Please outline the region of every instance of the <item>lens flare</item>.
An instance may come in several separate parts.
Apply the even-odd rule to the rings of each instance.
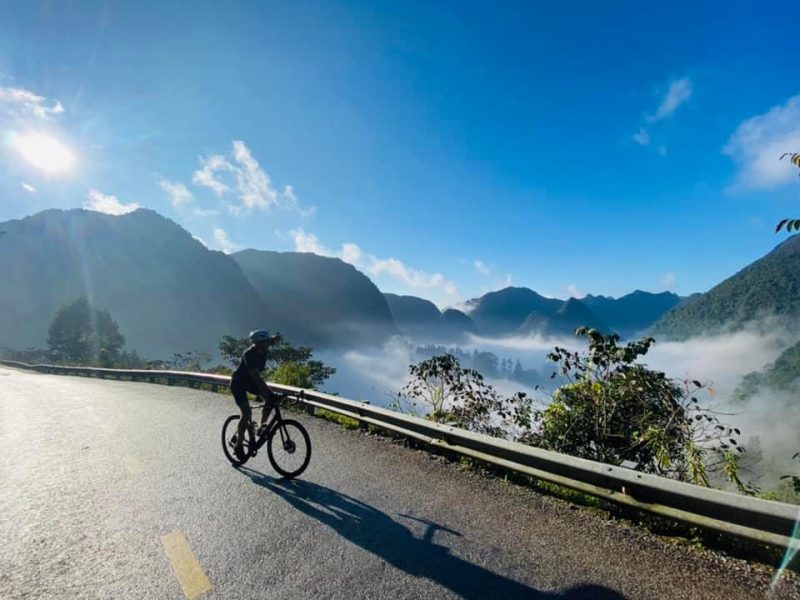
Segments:
[[[14,141],[14,145],[20,154],[28,163],[49,174],[63,173],[71,170],[77,159],[71,149],[54,137],[39,133],[28,133],[21,136]]]
[[[800,550],[800,511],[798,511],[798,515],[792,536],[792,539],[782,562],[775,575],[770,585],[768,597],[772,597],[782,576],[783,572],[787,570],[791,564],[794,558]]]

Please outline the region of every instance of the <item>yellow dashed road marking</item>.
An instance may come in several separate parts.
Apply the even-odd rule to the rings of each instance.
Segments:
[[[183,591],[188,600],[194,600],[212,589],[212,585],[200,566],[199,562],[193,552],[185,535],[182,531],[176,531],[162,537],[162,542]]]

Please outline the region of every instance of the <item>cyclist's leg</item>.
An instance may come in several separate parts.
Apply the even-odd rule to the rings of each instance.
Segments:
[[[252,416],[252,412],[245,389],[232,384],[231,389],[235,401],[240,410],[242,416],[239,421],[237,429],[237,438],[235,447],[235,451],[241,451],[245,432],[247,426],[250,422]]]
[[[275,395],[270,391],[270,395],[266,397],[262,397],[264,401],[264,405],[262,409],[261,416],[260,425],[263,426],[267,421],[270,413],[277,403],[277,399]]]

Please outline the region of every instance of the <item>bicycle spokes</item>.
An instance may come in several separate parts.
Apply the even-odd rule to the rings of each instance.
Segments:
[[[294,477],[300,474],[307,466],[310,459],[311,445],[308,434],[301,424],[292,420],[281,420],[270,436],[268,443],[268,456],[273,467],[284,477]]]
[[[284,451],[290,454],[294,453],[296,450],[296,443],[291,439],[290,434],[288,429],[285,425],[281,425],[278,429]]]

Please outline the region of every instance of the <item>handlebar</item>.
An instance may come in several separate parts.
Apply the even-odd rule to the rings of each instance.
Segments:
[[[282,391],[270,390],[276,401],[280,402],[281,401],[287,398],[291,398],[295,401],[300,401],[304,399],[305,395],[305,390],[302,389],[298,392],[286,392]],[[266,403],[266,399],[259,394],[258,396],[259,400],[262,404]]]

